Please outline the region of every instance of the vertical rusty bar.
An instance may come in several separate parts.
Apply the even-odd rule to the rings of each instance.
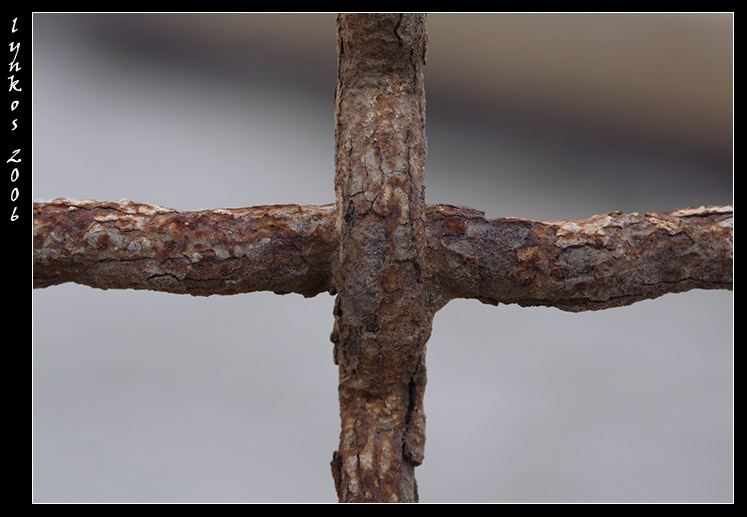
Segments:
[[[426,152],[423,70],[426,48],[425,14],[356,14],[338,16],[338,78],[335,97],[336,132],[335,139],[337,221],[336,226],[339,242],[339,266],[334,277],[338,293],[335,304],[334,353],[339,369],[339,393],[342,427],[339,449],[333,454],[332,469],[340,502],[374,501],[409,502],[418,501],[413,468],[423,461],[425,419],[422,406],[425,383],[425,345],[430,333],[433,314],[427,301],[423,262],[425,246],[425,210],[423,174]]]

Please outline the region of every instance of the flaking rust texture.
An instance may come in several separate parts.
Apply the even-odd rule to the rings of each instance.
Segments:
[[[335,99],[336,122],[335,181],[338,208],[336,225],[339,242],[339,265],[334,278],[338,294],[334,307],[335,324],[332,336],[335,362],[339,367],[339,392],[342,427],[339,449],[333,454],[332,469],[340,502],[417,502],[414,467],[423,461],[425,415],[422,407],[425,384],[425,347],[435,309],[429,305],[424,266],[425,238],[425,210],[423,173],[426,152],[423,74],[426,46],[425,16],[416,14],[339,15],[338,20],[338,77]]]
[[[266,290],[282,293],[294,292],[309,296],[331,289],[331,261],[335,260],[334,252],[337,248],[332,221],[335,207],[309,207],[294,205],[278,205],[224,210],[180,211],[124,200],[117,202],[58,200],[34,203],[34,285],[39,288],[71,281],[100,288],[132,288],[198,295],[229,294]]]
[[[474,208],[427,204],[425,277],[428,288],[429,307],[437,309],[452,298],[475,298],[493,304],[547,305],[570,311],[594,310],[629,304],[639,300],[691,289],[731,289],[733,280],[733,210],[731,206],[696,207],[640,215],[615,212],[586,219],[540,222],[513,218],[489,219]],[[334,206],[285,205],[185,212],[129,201],[107,202],[62,199],[34,203],[34,287],[45,287],[71,281],[99,288],[145,289],[201,295],[242,293],[265,290],[281,293],[294,292],[308,296],[335,289],[332,280],[339,252]]]
[[[134,288],[201,295],[238,293],[265,290],[281,293],[294,292],[307,296],[343,288],[335,304],[335,359],[340,367],[341,440],[331,465],[340,501],[413,501],[418,497],[413,470],[423,459],[425,417],[422,408],[425,380],[424,352],[434,312],[452,298],[476,298],[484,302],[551,306],[572,311],[603,309],[692,288],[731,289],[733,277],[733,212],[730,206],[692,208],[643,214],[612,213],[575,221],[537,222],[513,218],[487,219],[476,209],[446,205],[427,205],[423,227],[401,218],[402,208],[366,216],[337,216],[333,206],[282,205],[209,211],[183,212],[129,201],[107,202],[62,200],[34,203],[34,287],[74,282],[101,288]],[[387,231],[407,226],[408,236],[414,243],[400,242]],[[345,232],[352,232],[361,242],[345,248]],[[410,205],[405,209],[411,214],[422,208]]]
[[[731,206],[698,207],[665,212],[623,214],[616,212],[576,221],[569,220],[538,222],[514,218],[487,220],[482,213],[470,208],[431,204],[428,208],[428,240],[433,274],[437,276],[447,298],[476,298],[486,303],[516,303],[527,306],[544,305],[571,311],[595,310],[630,304],[640,300],[695,288],[712,289],[731,289],[733,280],[733,212]]]
[[[425,15],[360,14],[338,16],[338,78],[335,96],[335,206],[278,205],[185,212],[130,201],[106,202],[60,199],[34,204],[33,259],[35,288],[73,282],[100,288],[132,288],[201,295],[242,293],[262,290],[311,296],[325,291],[338,294],[334,308],[334,358],[339,367],[339,397],[342,426],[339,448],[333,455],[332,472],[340,502],[417,502],[414,468],[423,461],[425,440],[424,390],[426,385],[425,350],[435,312],[453,298],[475,298],[491,304],[547,305],[570,311],[605,309],[692,288],[731,289],[733,280],[733,212],[731,206],[691,208],[639,215],[616,212],[583,220],[539,222],[513,218],[487,219],[475,208],[425,204],[423,174],[426,152],[423,71],[426,48]]]

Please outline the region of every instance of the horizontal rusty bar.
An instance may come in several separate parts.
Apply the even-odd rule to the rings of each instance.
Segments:
[[[196,295],[231,294],[267,290],[282,294],[294,292],[309,297],[331,289],[331,261],[335,259],[334,206],[271,205],[245,208],[192,211],[181,211],[125,200],[109,202],[58,199],[34,204],[34,287],[44,287],[70,281],[103,289],[116,288],[143,289]]]
[[[511,303],[552,306],[571,311],[604,309],[693,288],[731,289],[733,280],[733,210],[731,206],[703,207],[639,214],[610,213],[582,220],[538,222],[514,218],[488,219],[476,209],[446,205],[426,206],[427,272],[434,299],[474,298],[490,304]],[[130,201],[106,202],[61,199],[34,203],[34,287],[45,287],[71,281],[99,288],[133,288],[199,295],[232,294],[265,290],[309,296],[335,290],[332,273],[338,257],[334,206],[275,205],[246,208],[184,212]]]
[[[516,218],[486,219],[483,213],[471,208],[429,204],[427,214],[433,273],[446,298],[475,298],[489,304],[514,303],[526,306],[545,305],[571,311],[595,310],[630,304],[640,300],[695,288],[712,289],[731,289],[733,278],[733,208],[729,206],[699,207],[663,212],[625,214],[616,212],[575,221],[567,220],[537,222]]]

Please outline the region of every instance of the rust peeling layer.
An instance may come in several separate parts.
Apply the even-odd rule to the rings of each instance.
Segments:
[[[181,211],[129,201],[107,202],[58,199],[33,204],[34,287],[44,287],[70,281],[103,289],[116,288],[143,289],[196,295],[231,294],[267,290],[282,294],[294,292],[311,297],[332,288],[331,273],[337,245],[334,233],[334,206],[271,205],[248,208],[190,211]]]
[[[733,289],[733,206],[694,207],[667,212],[633,213],[614,212],[576,221],[566,220],[538,222],[515,218],[486,219],[483,213],[470,208],[444,205],[428,205],[428,225],[429,267],[447,298],[475,298],[489,304],[516,303],[525,306],[550,306],[569,311],[597,310],[630,304],[641,300],[693,289]]]
[[[339,449],[334,453],[332,467],[339,500],[346,502],[417,502],[414,467],[423,461],[425,419],[422,404],[425,381],[425,344],[430,334],[434,308],[429,303],[425,269],[425,210],[423,173],[426,153],[423,71],[426,48],[425,14],[357,14],[338,16],[338,77],[335,95],[335,179],[339,265],[334,277],[338,293],[334,309],[335,323],[332,335],[335,362],[339,367],[339,392],[342,427]]]
[[[733,210],[732,206],[698,207],[640,215],[615,212],[583,220],[539,222],[513,218],[487,219],[476,209],[446,205],[427,205],[426,233],[428,253],[425,270],[433,291],[445,300],[437,303],[438,295],[431,295],[435,308],[452,298],[477,298],[489,303],[514,303],[551,306],[574,311],[609,308],[668,293],[696,288],[731,289],[733,278]],[[201,295],[241,293],[266,290],[282,293],[295,292],[308,296],[335,289],[332,277],[338,251],[334,206],[279,205],[247,208],[185,212],[130,201],[108,202],[60,199],[34,203],[34,287],[45,287],[71,281],[99,288],[131,288]],[[240,267],[221,269],[222,259]],[[181,234],[169,233],[176,228],[183,228]]]

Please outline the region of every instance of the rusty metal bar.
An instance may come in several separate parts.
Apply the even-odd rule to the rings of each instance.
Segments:
[[[34,232],[33,237],[34,287],[44,287],[70,281],[99,288],[142,289],[197,295],[230,294],[267,290],[282,294],[294,292],[309,296],[332,289],[331,272],[337,246],[333,225],[334,206],[271,205],[246,208],[192,211],[181,211],[129,201],[107,202],[58,199],[51,201],[34,203]]]
[[[515,218],[486,219],[483,213],[470,208],[444,205],[428,205],[428,222],[429,264],[444,296],[448,298],[475,298],[489,304],[514,303],[526,306],[545,305],[569,311],[596,310],[630,304],[640,300],[692,289],[731,289],[733,278],[733,210],[731,206],[700,207],[661,212],[624,214],[616,212],[576,221],[567,220],[538,222]]]
[[[425,273],[425,210],[423,173],[426,155],[423,71],[426,47],[425,14],[358,14],[338,16],[338,76],[335,100],[335,152],[339,267],[334,276],[338,294],[335,304],[335,323],[332,340],[335,344],[335,361],[339,368],[339,393],[342,428],[339,447],[333,456],[332,471],[340,502],[415,502],[418,497],[413,468],[423,461],[425,415],[422,407],[425,384],[425,350],[435,309],[429,303]]]
[[[733,210],[731,206],[700,207],[642,214],[611,213],[582,220],[538,222],[514,218],[488,219],[476,209],[446,205],[427,205],[426,239],[428,254],[425,264],[428,281],[432,284],[432,298],[442,304],[452,298],[475,298],[491,304],[504,303],[551,306],[570,311],[605,309],[688,289],[732,289],[733,274]],[[277,205],[261,207],[185,212],[129,201],[107,202],[60,199],[34,203],[34,287],[45,287],[71,281],[99,288],[143,289],[200,295],[231,294],[267,290],[282,293],[294,292],[309,296],[334,289],[332,278],[338,253],[334,206]]]

